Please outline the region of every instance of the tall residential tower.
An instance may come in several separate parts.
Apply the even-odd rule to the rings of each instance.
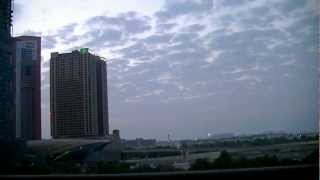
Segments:
[[[12,40],[11,35],[12,19],[11,0],[0,0],[0,138],[10,139],[14,137],[14,129],[13,131],[14,123],[14,66],[12,54]]]
[[[14,55],[15,71],[15,134],[16,138],[22,138],[28,140],[37,140],[41,139],[41,89],[40,85],[41,81],[40,75],[41,57],[41,37],[26,36],[14,37],[14,47],[15,51]]]
[[[60,53],[51,53],[50,68],[50,98],[51,104],[50,108],[51,124],[51,133],[53,138],[75,138],[98,137],[103,137],[108,135],[108,108],[107,85],[107,81],[106,62],[99,57],[90,53],[87,48],[77,51],[73,51],[70,53],[58,54]]]

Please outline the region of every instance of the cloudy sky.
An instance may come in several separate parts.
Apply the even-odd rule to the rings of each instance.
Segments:
[[[175,139],[204,137],[208,134],[229,132],[240,133],[255,133],[273,129],[294,132],[317,130],[317,38],[318,24],[316,6],[316,0],[161,0],[119,0],[115,1],[99,0],[15,0],[14,19],[14,35],[42,35],[42,133],[44,138],[50,138],[49,101],[49,65],[50,51],[66,52],[83,47],[87,47],[108,60],[108,81],[110,121],[111,129],[120,129],[122,137],[132,139],[137,137],[166,139],[168,134]]]

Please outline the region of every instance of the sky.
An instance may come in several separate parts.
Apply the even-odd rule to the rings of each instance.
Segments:
[[[42,138],[50,138],[49,97],[49,61],[51,52],[68,52],[83,47],[87,47],[107,60],[110,129],[120,129],[121,137],[126,139],[147,138],[166,139],[169,133],[172,139],[201,138],[206,137],[208,133],[259,133],[268,130],[284,130],[290,132],[318,131],[317,100],[317,48],[318,16],[316,0],[151,0],[67,0],[14,0],[13,36],[26,35],[42,36],[41,88],[42,92]]]

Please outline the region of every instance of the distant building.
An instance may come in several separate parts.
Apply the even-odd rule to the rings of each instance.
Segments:
[[[95,137],[101,137],[109,135],[108,112],[107,79],[106,62],[98,56],[89,53],[88,49],[81,49],[80,51],[76,50],[69,53],[65,53],[61,54],[57,53],[51,53],[50,68],[50,95],[51,105],[50,109],[51,123],[51,133],[53,138],[72,138]]]
[[[11,0],[1,0],[0,3],[0,138],[8,138],[12,139],[14,136],[14,103],[14,65],[12,55],[12,40],[11,36],[12,18],[12,4]]]
[[[125,146],[130,147],[147,146],[155,146],[156,144],[156,139],[148,139],[138,138],[134,140],[125,140],[123,143]]]
[[[113,140],[117,142],[121,143],[120,132],[118,129],[114,129],[116,130],[113,130],[112,137],[113,135]]]
[[[41,73],[40,69],[41,65],[41,37],[26,36],[14,37],[14,52],[15,74],[15,134],[16,138],[22,138],[28,140],[37,140],[41,139],[41,79],[40,77]]]
[[[222,139],[226,139],[233,138],[236,136],[232,133],[216,133],[218,134],[213,134],[209,136],[209,139],[216,139],[214,140]]]
[[[44,155],[51,155],[52,160],[58,162],[63,162],[67,159],[81,164],[84,166],[95,166],[97,162],[102,161],[120,161],[121,157],[121,146],[107,139],[92,140],[94,139],[51,139],[49,140],[42,140],[28,141],[27,146],[31,149],[33,153],[39,154],[40,153]]]

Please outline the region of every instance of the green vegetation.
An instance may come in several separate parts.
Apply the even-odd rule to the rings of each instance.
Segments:
[[[282,144],[286,143],[301,142],[313,141],[317,141],[319,140],[318,136],[308,136],[302,135],[302,136],[298,138],[298,137],[291,138],[283,137],[266,138],[264,137],[257,137],[253,140],[219,140],[212,142],[208,141],[207,143],[196,144],[190,145],[191,150],[192,149],[203,148],[217,148],[215,149],[224,148],[228,148],[249,147],[262,146],[269,145]]]
[[[154,166],[143,164],[139,165],[134,163],[110,162],[99,162],[95,164],[89,164],[81,160],[78,156],[84,156],[80,153],[73,153],[72,157],[55,160],[55,156],[51,157],[43,153],[36,153],[27,148],[25,142],[0,142],[1,147],[0,150],[0,174],[62,174],[99,173],[107,174],[114,173],[131,173],[154,172],[161,172],[180,171],[181,169],[176,168],[170,164]],[[190,170],[200,170],[219,169],[240,168],[262,167],[273,166],[292,165],[305,164],[319,164],[319,152],[317,148],[313,152],[301,160],[288,159],[280,159],[276,156],[272,156],[268,154],[253,158],[241,157],[241,155],[232,156],[226,151],[222,151],[219,157],[213,161],[206,159],[198,159],[192,164]],[[147,153],[148,157],[157,157],[174,155],[176,152],[179,156],[181,151],[162,151],[160,152],[152,151]]]
[[[220,169],[241,168],[259,167],[278,166],[290,165],[307,164],[318,164],[318,160],[319,158],[318,153],[318,149],[312,153],[301,161],[290,159],[284,159],[280,160],[275,156],[264,155],[264,156],[257,157],[253,159],[248,159],[244,157],[236,158],[232,158],[228,152],[226,151],[222,151],[219,157],[215,160],[213,162],[207,159],[199,159],[194,162],[191,166],[190,170],[199,170]]]
[[[151,167],[151,166],[147,164],[143,164],[138,166],[133,166],[133,164],[116,162],[106,162],[100,161],[102,162],[98,162],[95,167],[90,167],[87,173],[102,174],[108,174],[127,173],[135,173],[154,172],[163,172],[176,171],[181,170],[176,168],[171,165],[159,165],[155,167]]]
[[[162,157],[174,156],[181,155],[181,152],[177,150],[174,150],[170,151],[160,151],[140,152],[125,152],[121,154],[121,157],[123,160],[136,159],[155,158]]]

